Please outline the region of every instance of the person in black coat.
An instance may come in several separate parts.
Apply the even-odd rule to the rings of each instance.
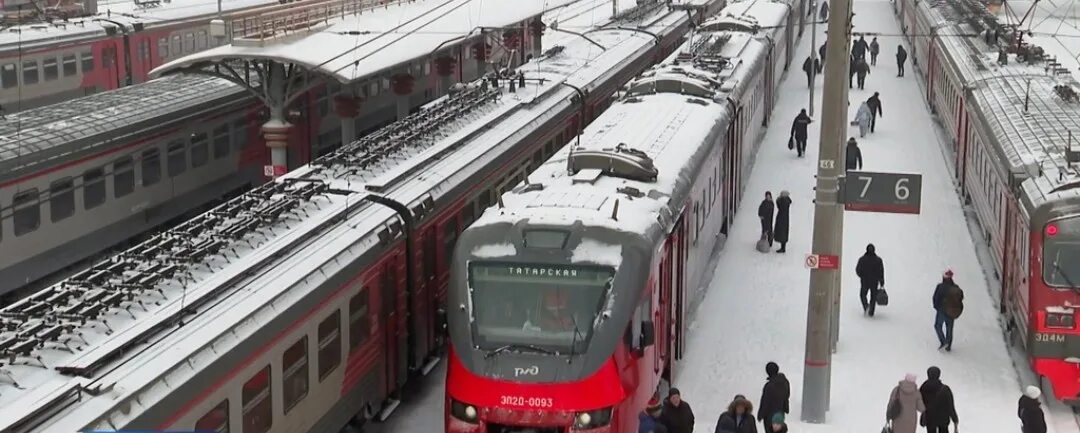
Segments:
[[[863,90],[864,88],[867,75],[870,73],[870,67],[864,59],[861,58],[856,60],[854,67],[856,76],[856,82],[859,90]]]
[[[758,213],[761,223],[761,228],[762,232],[761,237],[767,239],[770,247],[773,245],[774,239],[773,228],[774,204],[771,193],[768,190],[765,194],[765,198],[759,206]]]
[[[868,98],[867,103],[870,109],[872,117],[871,118],[870,130],[873,134],[876,124],[876,118],[880,116],[883,117],[882,106],[880,98],[879,92],[875,92],[872,97]]]
[[[845,163],[846,170],[861,170],[863,165],[863,161],[860,148],[858,146],[854,137],[850,137],[847,143]]]
[[[853,55],[849,57],[849,90],[853,87],[854,82],[854,78],[857,72],[857,66],[859,62]]]
[[[853,44],[852,49],[852,57],[857,60],[861,60],[865,59],[865,56],[869,46],[865,39],[865,36],[860,36],[860,39],[856,40]]]
[[[865,313],[870,317],[874,316],[877,294],[879,289],[884,286],[884,273],[883,262],[880,257],[876,255],[876,251],[873,244],[868,244],[866,248],[866,253],[858,260],[856,268],[856,273],[860,280],[860,296],[862,305]]]
[[[1041,390],[1035,386],[1028,386],[1018,402],[1018,415],[1022,424],[1022,433],[1047,433],[1047,426],[1045,420],[1044,413],[1040,406],[1039,398],[1041,394]]]
[[[902,45],[898,45],[897,49],[896,58],[898,70],[898,77],[904,77],[904,68],[908,55],[906,51]]]
[[[825,57],[826,51],[827,41],[821,45],[818,50],[819,54],[818,58],[819,58],[821,62],[825,62]],[[821,71],[819,66],[819,68],[819,74]]]
[[[692,410],[689,404],[682,400],[680,391],[676,388],[670,388],[669,395],[664,404],[660,421],[667,429],[669,433],[693,433],[695,418]]]
[[[808,56],[804,62],[802,69],[806,74],[808,83],[808,87],[812,87],[814,74],[816,70],[812,57]]]
[[[753,404],[742,395],[736,395],[734,399],[729,405],[726,411],[721,414],[716,425],[715,433],[757,433],[755,418],[753,414]]]
[[[775,223],[773,229],[773,237],[776,242],[780,243],[780,248],[776,251],[779,253],[786,253],[786,244],[789,239],[789,228],[790,216],[789,209],[792,202],[789,195],[789,192],[785,190],[780,193],[780,197],[776,201],[776,214]]]
[[[782,416],[784,414],[789,413],[790,383],[784,374],[779,372],[779,366],[774,362],[769,362],[766,366],[767,380],[763,387],[760,403],[758,409],[758,418],[763,424],[765,433],[773,431],[772,426],[773,417],[778,414]]]
[[[804,157],[808,135],[807,129],[809,124],[813,121],[806,113],[806,109],[802,109],[793,121],[791,131],[791,138],[793,138],[795,142],[797,154],[800,157]]]
[[[948,433],[948,428],[950,421],[958,426],[958,418],[951,389],[940,381],[941,370],[936,366],[932,366],[926,370],[928,379],[920,386],[919,390],[926,408],[919,423],[927,428],[927,433]]]

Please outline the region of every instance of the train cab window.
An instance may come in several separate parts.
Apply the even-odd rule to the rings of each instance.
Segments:
[[[229,433],[229,401],[226,399],[213,408],[199,419],[196,422],[193,430],[203,432]]]
[[[524,247],[529,248],[556,249],[564,249],[569,236],[569,232],[558,230],[525,230],[523,234]]]
[[[24,61],[22,64],[23,74],[22,72],[23,82],[24,85],[30,85],[38,83],[39,79],[38,64],[36,60],[29,61]]]
[[[63,65],[63,76],[66,77],[74,76],[78,74],[77,67],[77,62],[76,57],[73,53],[68,55],[64,55],[62,59]]]
[[[67,218],[73,215],[75,211],[73,181],[69,178],[65,178],[54,182],[50,186],[50,193],[49,197],[50,207],[50,218],[52,222],[57,222]]]
[[[332,314],[320,323],[318,329],[318,373],[320,381],[324,379],[340,364],[341,352],[340,327],[340,312],[336,309]]]
[[[350,352],[354,351],[365,342],[370,333],[369,302],[369,292],[367,287],[363,287],[349,302],[349,342]]]
[[[187,160],[186,147],[183,142],[173,142],[168,145],[167,163],[168,169],[168,175],[171,177],[176,177],[184,173],[187,168]]]
[[[228,125],[223,125],[213,131],[213,158],[218,159],[223,158],[228,156],[230,152],[229,143],[229,134]]]
[[[90,72],[94,70],[94,57],[92,51],[81,52],[80,55],[82,71],[84,74]]]
[[[52,81],[57,79],[59,75],[59,70],[58,66],[57,59],[53,57],[54,58],[47,58],[43,60],[44,81]]]
[[[243,426],[242,433],[264,433],[270,430],[273,419],[271,383],[271,375],[270,366],[265,366],[242,386],[242,412]]]
[[[159,151],[156,149],[150,149],[143,152],[141,161],[142,181],[142,185],[144,187],[153,185],[159,182],[161,178],[161,167]]]
[[[113,174],[114,196],[116,198],[123,197],[134,192],[135,176],[133,161],[131,157],[124,157],[113,162]]]
[[[88,210],[97,207],[105,202],[106,194],[106,186],[103,169],[98,168],[86,171],[83,176],[84,208]]]
[[[160,38],[158,41],[158,56],[163,59],[169,57],[169,44],[167,38]]]
[[[12,63],[8,63],[0,67],[0,84],[5,89],[17,87],[18,85],[18,77],[16,67],[16,65]]]
[[[209,161],[209,147],[208,138],[206,133],[199,132],[192,135],[191,140],[191,162],[192,168],[203,166]]]
[[[13,220],[15,236],[20,236],[37,230],[40,225],[40,207],[38,190],[35,188],[16,194],[13,198],[12,206],[14,210]]]
[[[283,394],[284,411],[286,414],[308,394],[308,373],[307,336],[305,336],[285,351],[282,362]]]

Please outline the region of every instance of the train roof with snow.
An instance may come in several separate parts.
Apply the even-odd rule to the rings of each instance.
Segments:
[[[179,113],[207,107],[207,103],[230,104],[237,103],[237,95],[242,94],[244,89],[223,79],[205,76],[186,75],[166,77],[138,85],[95,94],[65,102],[18,112],[0,119],[0,174],[0,180],[34,171],[38,165],[53,164],[60,159],[75,159],[99,152],[104,148],[115,145],[114,141],[121,130],[131,134],[161,129],[163,125],[180,119]]]
[[[699,33],[684,45],[674,61],[654,67],[626,86],[624,95],[585,130],[577,144],[572,142],[530,175],[527,183],[503,195],[500,208],[489,209],[472,227],[515,223],[526,219],[531,224],[565,226],[579,224],[646,237],[663,237],[682,209],[672,208],[690,193],[690,175],[697,170],[710,146],[732,118],[731,100],[737,100],[755,74],[760,73],[767,49],[766,44],[747,33],[722,31]]]
[[[633,53],[651,49],[655,40],[647,34],[621,28],[592,31],[589,38],[607,48],[603,49],[581,38],[551,49],[521,68],[543,82],[512,94],[487,86],[471,85],[417,113],[167,231],[0,311],[0,430],[43,422],[35,431],[67,431],[84,426],[107,428],[122,424],[166,396],[171,385],[182,382],[214,360],[216,350],[236,344],[243,337],[229,330],[271,319],[281,304],[293,302],[372,249],[401,236],[402,227],[392,210],[361,199],[366,194],[384,194],[408,206],[417,220],[429,215],[434,202],[477,173],[479,161],[492,162],[522,138],[515,135],[534,122],[538,115],[570,102],[573,86],[586,87]]]
[[[994,141],[990,147],[999,154],[996,160],[1008,165],[993,168],[1007,175],[1011,184],[1024,190],[1021,195],[1030,213],[1049,202],[1065,199],[1080,201],[1080,171],[1072,165],[1080,160],[1080,83],[1054,59],[1043,56],[1041,48],[1026,44],[1024,55],[1000,52],[999,45],[987,44],[986,31],[997,32],[1007,41],[1012,31],[1002,25],[977,2],[965,0],[925,2],[920,4],[936,22],[934,31],[948,58],[948,64],[957,71],[963,82],[956,85],[965,91],[964,98],[970,113],[983,119],[988,130],[983,133]]]

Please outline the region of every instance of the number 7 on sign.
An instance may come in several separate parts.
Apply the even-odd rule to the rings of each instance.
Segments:
[[[872,183],[873,178],[866,176],[860,176],[857,178],[861,181],[865,181],[860,194],[860,198],[865,198],[869,188]]]

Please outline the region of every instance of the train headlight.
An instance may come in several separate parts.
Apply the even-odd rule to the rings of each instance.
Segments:
[[[1047,312],[1045,320],[1045,326],[1049,328],[1070,329],[1075,328],[1075,321],[1073,313],[1063,313]]]
[[[608,408],[595,410],[575,413],[573,429],[578,430],[586,430],[593,429],[605,426],[610,423],[612,414],[612,408]]]
[[[469,423],[476,424],[478,421],[477,417],[478,413],[477,409],[473,406],[451,399],[450,405],[451,403],[450,411],[452,416],[457,419]]]

